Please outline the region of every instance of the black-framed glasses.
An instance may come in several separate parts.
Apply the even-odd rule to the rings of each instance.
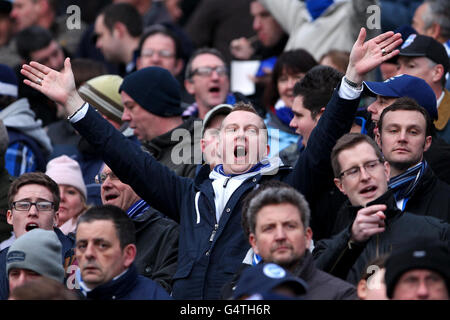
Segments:
[[[12,206],[15,210],[20,211],[28,211],[30,210],[32,205],[36,205],[35,206],[38,211],[51,211],[54,207],[54,203],[50,201],[40,201],[34,202],[22,200],[20,201],[16,201],[12,203]]]
[[[195,75],[204,76],[211,76],[214,71],[220,76],[223,76],[227,74],[227,68],[224,66],[217,66],[213,67],[207,66],[203,66],[205,67],[200,67],[195,69],[191,72],[191,76]]]
[[[377,168],[382,162],[381,160],[377,159],[378,160],[374,160],[368,161],[361,165],[352,167],[348,169],[343,171],[339,174],[339,178],[343,178],[342,177],[350,179],[355,179],[360,177],[361,172],[361,168],[364,168],[365,171],[370,174],[373,174]]]
[[[95,182],[98,184],[103,184],[106,180],[108,177],[112,180],[115,180],[119,178],[112,172],[108,172],[110,173],[105,173],[97,174],[95,177]]]
[[[170,58],[174,57],[175,54],[172,52],[168,50],[158,50],[146,49],[148,50],[144,50],[141,54],[141,57],[152,57],[156,52],[160,57],[165,58]]]

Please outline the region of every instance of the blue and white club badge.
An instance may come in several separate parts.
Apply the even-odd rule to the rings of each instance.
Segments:
[[[264,274],[269,278],[278,279],[284,278],[286,276],[286,272],[284,269],[277,265],[272,263],[268,263],[270,264],[265,265],[263,269]]]
[[[405,41],[401,47],[401,49],[403,49],[407,47],[412,44],[415,39],[417,35],[415,34],[411,34]]]

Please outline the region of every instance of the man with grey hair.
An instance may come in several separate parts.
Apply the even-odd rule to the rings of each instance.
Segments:
[[[448,54],[450,55],[450,2],[447,0],[425,0],[416,10],[412,22],[412,27],[420,34],[432,37],[444,45]]]
[[[310,213],[309,205],[302,194],[290,186],[280,181],[269,181],[253,191],[247,196],[243,204],[242,219],[243,228],[251,244],[251,248],[246,257],[240,270],[235,276],[230,286],[225,286],[223,292],[224,298],[233,291],[229,289],[238,279],[243,270],[262,261],[275,263],[289,271],[294,275],[303,279],[308,285],[308,289],[304,299],[311,300],[350,300],[357,299],[355,288],[350,284],[326,273],[316,268],[310,250],[313,230],[309,227]]]

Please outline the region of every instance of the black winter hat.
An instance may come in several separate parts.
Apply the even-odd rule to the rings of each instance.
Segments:
[[[163,117],[169,117],[181,115],[183,111],[180,105],[181,99],[181,89],[177,80],[165,69],[158,67],[147,67],[127,75],[119,88],[119,93],[123,90],[142,107],[151,113]]]
[[[416,269],[425,269],[434,271],[440,274],[445,280],[447,288],[450,293],[450,252],[448,246],[443,243],[427,239],[423,239],[421,240],[404,246],[400,249],[393,251],[388,258],[385,265],[386,267],[385,280],[387,291],[387,296],[391,299],[396,285],[401,276],[408,271]]]

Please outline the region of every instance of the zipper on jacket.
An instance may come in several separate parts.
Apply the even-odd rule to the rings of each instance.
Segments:
[[[217,224],[216,223],[209,239],[210,242],[213,242],[215,235],[217,231],[219,225]]]
[[[224,180],[223,188],[226,188],[227,185],[229,180],[231,179],[231,177],[227,177],[225,181]]]

